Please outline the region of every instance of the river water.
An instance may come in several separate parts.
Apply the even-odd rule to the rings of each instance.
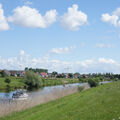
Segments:
[[[88,84],[89,83],[74,83],[72,84],[66,84],[64,87],[63,85],[51,86],[44,87],[43,89],[35,90],[37,91],[28,92],[29,96],[32,97],[42,95],[49,94],[53,92],[54,91],[59,90],[59,91],[65,88],[66,89],[79,87],[77,86],[84,86]],[[7,100],[12,99],[13,92],[14,93],[17,91],[10,91],[9,93],[1,92],[0,93],[0,99],[9,99]],[[100,84],[110,83],[112,81],[107,81],[103,82],[98,83]]]
[[[67,88],[66,89],[71,87],[72,88],[79,86],[84,86],[88,84],[86,83],[76,83],[72,84],[66,84],[64,87],[63,85],[51,86],[44,87],[43,89],[35,90],[37,91],[28,92],[29,96],[33,97],[36,96],[46,94],[48,94],[56,90],[60,90],[59,91],[63,89],[63,88]],[[1,92],[0,93],[0,99],[12,99],[13,92],[14,93],[17,91],[10,91],[9,93]]]

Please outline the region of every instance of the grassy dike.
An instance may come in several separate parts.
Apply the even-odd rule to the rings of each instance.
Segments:
[[[48,103],[37,106],[30,109],[15,113],[14,112],[11,116],[3,117],[5,118],[0,118],[0,120],[119,120],[120,118],[120,82],[115,82],[107,84],[98,87],[96,88],[92,88],[85,91],[81,92],[71,95],[65,97],[54,101],[48,102]]]

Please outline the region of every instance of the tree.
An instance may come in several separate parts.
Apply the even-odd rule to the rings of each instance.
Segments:
[[[7,78],[3,81],[8,84],[6,85],[7,89],[6,89],[8,93],[10,91],[10,87],[11,79]]]
[[[94,78],[88,80],[88,85],[89,83],[90,87],[97,87],[99,84],[99,80],[96,78],[92,79]]]
[[[1,76],[4,77],[8,76],[7,75],[3,69],[1,72]]]
[[[37,69],[31,68],[26,67],[25,70],[25,71],[29,71],[27,70],[35,72],[36,74],[36,72],[41,73],[43,72],[48,73],[48,70],[47,69],[43,69],[35,68]]]
[[[58,74],[56,71],[53,71],[52,74],[52,76],[56,77]]]
[[[24,77],[24,82],[28,87],[28,89],[34,89],[34,88],[38,89],[41,85],[42,80],[40,78],[37,74],[31,71],[26,71],[26,73]]]
[[[71,73],[68,74],[69,78],[73,78],[73,74]]]
[[[25,69],[25,71],[28,71],[29,70],[27,66]]]

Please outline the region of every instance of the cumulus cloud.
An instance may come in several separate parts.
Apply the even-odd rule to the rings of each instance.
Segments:
[[[8,24],[5,16],[4,15],[4,11],[1,4],[0,5],[0,31],[8,30],[9,29],[9,25]]]
[[[119,20],[120,12],[120,8],[118,8],[114,11],[113,11],[111,15],[108,13],[106,13],[102,14],[101,20],[104,22],[109,23],[115,26],[115,27],[120,26],[120,18]]]
[[[15,69],[17,70],[26,68],[24,67],[41,68],[45,68],[49,70],[50,72],[54,71],[63,72],[69,72],[64,69],[68,67],[72,68],[68,71],[70,72],[74,72],[87,73],[94,73],[99,72],[104,73],[109,72],[116,73],[120,73],[120,62],[118,62],[112,59],[98,58],[100,59],[91,59],[80,61],[62,61],[58,60],[50,59],[47,57],[37,58],[33,58],[29,55],[24,52],[23,53],[23,49],[22,52],[21,50],[18,56],[17,56],[6,59],[0,57],[0,65],[1,69]]]
[[[66,28],[70,30],[74,30],[72,31],[76,30],[79,30],[79,27],[86,24],[88,20],[87,19],[87,15],[81,11],[78,10],[78,5],[77,4],[73,4],[73,6],[68,8],[68,12],[63,15],[60,20],[61,25]]]
[[[72,47],[59,48],[52,48],[54,49],[50,50],[50,53],[61,54],[65,54],[71,52],[74,48],[75,50],[75,46],[70,46]]]
[[[21,6],[23,7],[18,7],[13,10],[13,15],[8,17],[8,21],[13,23],[24,27],[37,28],[45,28],[49,26],[56,21],[57,12],[58,11],[54,10],[47,11],[45,15],[43,17],[40,12],[39,14],[39,11],[34,8],[32,8],[28,6]]]

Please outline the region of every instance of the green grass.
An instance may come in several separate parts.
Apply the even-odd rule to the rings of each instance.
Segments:
[[[22,81],[21,83],[22,78],[18,77],[9,77],[9,78],[11,81],[10,86],[10,90],[14,90],[16,88],[21,88],[22,86],[26,86],[25,85]],[[1,76],[0,81],[0,91],[6,91],[7,87],[7,83],[4,82],[5,78],[2,78]]]
[[[107,84],[98,87],[96,88],[92,88],[88,90],[71,95],[51,102],[34,107],[30,109],[15,113],[14,113],[10,116],[5,117],[0,119],[1,120],[120,120],[118,119],[120,116],[120,82],[115,82]]]
[[[61,85],[64,83],[65,80],[66,84],[79,83],[79,79],[75,79],[65,78],[40,78],[44,81],[43,82],[42,86],[48,86]]]

